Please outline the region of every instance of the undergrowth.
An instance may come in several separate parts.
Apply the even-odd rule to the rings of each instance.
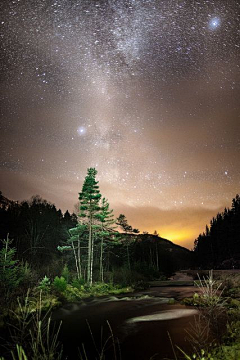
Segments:
[[[228,296],[231,294],[231,287],[234,283],[239,285],[239,276],[232,280],[226,278],[214,280],[212,271],[210,271],[208,277],[198,278],[197,286],[199,291],[194,294],[192,298],[185,299],[184,302],[187,305],[197,306],[200,312],[200,316],[192,330],[188,333],[190,342],[193,348],[193,355],[186,354],[181,348],[177,347],[186,360],[240,360],[240,303],[239,299],[233,299]]]

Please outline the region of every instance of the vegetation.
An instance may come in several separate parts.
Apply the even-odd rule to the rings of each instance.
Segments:
[[[0,233],[2,237],[0,244],[0,303],[3,313],[0,319],[0,324],[6,328],[6,323],[12,320],[12,328],[9,333],[10,338],[7,356],[20,360],[34,359],[46,360],[62,358],[62,350],[58,340],[59,328],[52,331],[50,311],[55,307],[67,302],[78,301],[85,297],[113,294],[144,288],[149,280],[158,279],[165,279],[178,269],[192,268],[197,260],[199,266],[212,266],[216,268],[239,267],[240,199],[238,195],[233,200],[232,209],[224,211],[211,221],[210,228],[195,241],[194,253],[159,237],[156,231],[152,235],[145,232],[141,234],[129,224],[125,215],[121,213],[116,220],[108,200],[100,194],[96,169],[89,168],[79,196],[78,215],[70,214],[67,210],[64,214],[53,205],[37,196],[19,204],[4,198],[0,193]],[[219,279],[213,279],[213,271],[207,276],[197,276],[199,291],[191,298],[184,301],[188,305],[197,306],[201,311],[200,317],[189,336],[195,354],[191,357],[180,350],[186,359],[239,359],[240,346],[240,278],[237,274]],[[102,351],[99,358],[103,358]]]
[[[11,312],[11,322],[9,328],[9,340],[6,346],[8,351],[7,354],[11,351],[12,359],[25,360],[25,359],[40,360],[48,360],[53,359],[58,360],[62,359],[62,347],[58,341],[58,337],[61,325],[61,323],[57,328],[51,327],[51,307],[45,312],[42,311],[44,308],[42,297],[42,293],[40,292],[38,298],[31,298],[28,292],[25,298],[21,302],[18,298],[18,306],[16,310]]]
[[[210,222],[210,227],[206,226],[206,231],[198,237],[195,241],[194,251],[197,259],[198,265],[203,268],[238,269],[240,268],[240,236],[239,238],[240,230],[240,196],[238,194],[232,201],[232,208],[230,209],[225,208],[224,213],[218,213]]]
[[[188,266],[191,260],[191,252],[155,235],[145,234],[139,235],[139,229],[133,229],[128,223],[125,215],[121,214],[118,219],[114,219],[113,212],[107,199],[101,195],[96,179],[97,171],[93,168],[89,168],[79,196],[79,211],[77,215],[68,212],[64,214],[53,205],[37,196],[18,204],[0,196],[0,231],[2,239],[0,246],[0,283],[1,293],[0,300],[3,313],[0,319],[3,327],[11,320],[13,325],[9,343],[8,356],[11,352],[12,359],[60,359],[61,352],[57,345],[57,337],[51,342],[49,337],[51,325],[50,310],[66,302],[77,301],[85,297],[112,294],[117,294],[143,288],[149,279],[164,278],[178,268]],[[26,345],[26,341],[32,344],[29,349]],[[121,228],[121,232],[117,231],[117,227]],[[56,332],[51,335],[58,336]]]
[[[222,280],[213,280],[213,271],[209,271],[209,276],[198,281],[197,286],[200,292],[194,294],[192,298],[185,299],[184,303],[188,305],[197,306],[201,314],[188,334],[189,340],[193,348],[193,355],[186,354],[183,350],[178,348],[180,353],[184,355],[184,359],[189,360],[234,360],[239,358],[240,352],[240,293],[236,293],[236,297],[229,297],[232,292],[232,275],[223,277]],[[234,286],[240,289],[240,275],[234,275]]]
[[[2,241],[2,248],[0,251],[0,265],[1,263],[0,270],[0,285],[2,289],[2,293],[4,294],[5,298],[8,298],[9,293],[19,285],[20,280],[21,276],[20,273],[20,269],[17,265],[18,261],[14,259],[15,253],[16,253],[16,249],[10,247],[12,242],[9,238],[9,236],[7,233],[7,239]]]
[[[168,275],[179,269],[191,266],[192,258],[191,252],[166,240],[162,239],[156,234],[139,234],[139,229],[134,229],[129,225],[125,215],[121,214],[114,220],[113,212],[107,199],[101,195],[96,177],[97,173],[94,168],[89,168],[79,196],[79,210],[77,215],[70,214],[67,210],[64,214],[53,205],[38,196],[32,197],[30,201],[24,201],[20,204],[6,199],[1,194],[0,201],[0,234],[2,239],[6,239],[7,247],[12,246],[8,261],[16,261],[17,267],[10,265],[11,282],[21,282],[21,287],[15,285],[15,290],[23,294],[29,285],[33,287],[46,276],[53,281],[56,276],[65,278],[68,283],[76,277],[80,282],[87,283],[91,286],[95,281],[116,283],[125,286],[133,285],[137,282],[161,277],[163,274]],[[24,274],[25,282],[16,273],[21,270]],[[0,250],[3,257],[6,246],[2,243]],[[2,267],[5,273],[0,276],[7,276],[8,265]],[[9,289],[13,286],[9,284],[5,287]],[[117,231],[117,225],[122,231]]]

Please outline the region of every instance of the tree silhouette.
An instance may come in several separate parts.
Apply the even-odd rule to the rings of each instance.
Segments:
[[[199,237],[195,240],[194,251],[197,256],[198,264],[203,267],[211,267],[218,268],[232,266],[240,268],[240,199],[239,195],[237,195],[232,201],[232,207],[230,210],[225,208],[223,212],[216,215],[210,222],[210,227],[206,226],[205,232],[199,235]]]

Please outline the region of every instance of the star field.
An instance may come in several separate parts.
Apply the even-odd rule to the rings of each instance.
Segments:
[[[62,209],[72,211],[88,167],[96,166],[101,191],[108,199],[116,214],[123,212],[135,228],[151,231],[157,230],[159,234],[184,245],[192,246],[193,241],[204,229],[205,225],[216,212],[231,204],[231,199],[239,192],[240,178],[239,74],[240,30],[239,22],[240,8],[238,1],[231,0],[223,2],[212,0],[192,1],[188,0],[160,1],[154,0],[102,1],[78,0],[39,1],[27,0],[8,0],[0,4],[1,73],[0,82],[1,122],[1,152],[0,165],[1,189],[6,197],[21,200],[37,193]]]

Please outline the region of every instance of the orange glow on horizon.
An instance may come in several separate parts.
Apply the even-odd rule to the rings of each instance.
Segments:
[[[196,232],[189,230],[184,230],[180,231],[176,230],[171,230],[165,229],[167,230],[159,231],[157,229],[159,236],[165,239],[169,240],[178,245],[192,249],[193,247],[193,238],[194,240],[197,236],[196,237]]]

